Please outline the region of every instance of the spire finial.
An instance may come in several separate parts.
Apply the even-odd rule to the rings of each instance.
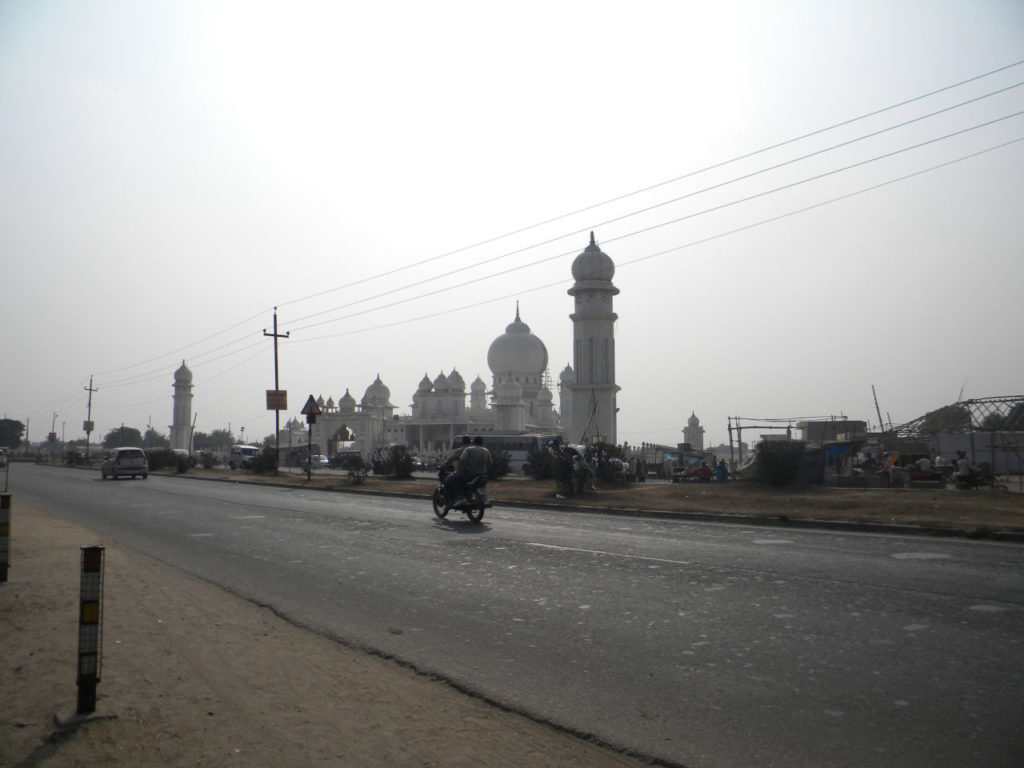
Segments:
[[[592,246],[596,246],[595,237],[594,233],[592,230],[590,233],[590,245]]]
[[[516,304],[516,314],[515,321],[520,322],[519,302],[517,299]]]

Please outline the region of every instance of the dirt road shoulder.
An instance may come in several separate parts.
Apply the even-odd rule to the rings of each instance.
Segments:
[[[368,766],[637,766],[647,764],[468,696],[439,681],[291,625],[272,612],[91,532],[14,501],[9,582],[0,585],[0,690],[4,691],[0,720],[0,765],[29,768],[101,765],[115,768],[145,766]],[[95,544],[106,546],[102,675],[95,719],[72,729],[57,729],[53,717],[61,709],[74,709],[80,547]]]

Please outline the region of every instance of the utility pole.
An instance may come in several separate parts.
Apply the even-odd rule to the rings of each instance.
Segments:
[[[268,333],[266,329],[263,329],[264,336],[273,338],[274,358],[274,388],[275,392],[280,390],[279,383],[278,338],[289,338],[290,332],[282,334],[278,333],[277,310],[275,305],[273,317],[273,333]],[[275,474],[280,460],[279,443],[280,423],[280,410],[275,407]]]
[[[89,391],[87,411],[87,419],[84,426],[87,437],[86,464],[89,464],[90,460],[90,437],[93,430],[93,423],[91,419],[91,402],[93,393],[100,390],[93,388],[93,377],[91,374],[89,386],[84,390]]]

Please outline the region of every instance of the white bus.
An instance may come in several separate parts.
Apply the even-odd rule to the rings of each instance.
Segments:
[[[532,449],[541,450],[558,437],[554,434],[508,434],[482,432],[468,434],[469,438],[482,437],[484,446],[491,450],[504,452],[509,455],[509,472],[530,475],[529,456]],[[453,450],[461,446],[463,436],[459,435],[455,439],[452,446]]]
[[[258,455],[260,450],[257,446],[239,444],[231,446],[228,464],[230,469],[237,469],[241,468],[246,469],[251,468],[255,459]]]

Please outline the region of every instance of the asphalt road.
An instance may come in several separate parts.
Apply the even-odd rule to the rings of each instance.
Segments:
[[[428,502],[195,481],[173,477],[101,482],[98,473],[16,464],[10,476],[13,497],[92,528],[262,604],[303,625],[391,656],[510,707],[659,759],[687,766],[953,766],[1020,767],[1023,748],[1024,695],[1024,547],[986,542],[789,530],[522,509],[491,508],[479,527],[452,513],[450,522],[434,519]]]

